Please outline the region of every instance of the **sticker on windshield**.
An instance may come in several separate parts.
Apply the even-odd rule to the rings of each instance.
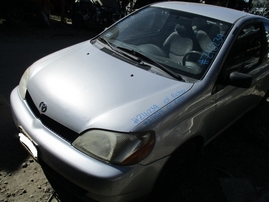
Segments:
[[[199,65],[208,65],[210,61],[217,53],[218,52],[221,45],[224,42],[225,36],[221,34],[217,34],[215,38],[213,38],[212,42],[209,43],[206,48],[202,53],[199,60],[198,61]]]

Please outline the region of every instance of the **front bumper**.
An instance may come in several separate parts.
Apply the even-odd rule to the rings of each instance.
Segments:
[[[88,156],[76,149],[69,143],[64,140],[45,127],[33,114],[29,109],[26,102],[22,100],[16,87],[11,94],[11,104],[14,120],[17,126],[21,128],[26,135],[33,143],[37,149],[37,159],[44,170],[49,169],[55,174],[59,174],[59,177],[69,181],[72,184],[84,191],[84,195],[82,198],[88,197],[98,201],[107,201],[111,202],[116,201],[129,201],[143,196],[149,194],[162,167],[167,159],[165,158],[145,166],[139,164],[128,166],[120,166],[110,165],[99,161]]]

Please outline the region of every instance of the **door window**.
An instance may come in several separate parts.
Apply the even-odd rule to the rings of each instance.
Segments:
[[[247,73],[254,69],[256,67],[257,67],[262,57],[262,37],[260,24],[252,24],[243,28],[237,38],[226,60],[224,67],[220,76],[220,80],[222,84],[226,83],[230,73],[235,72]]]
[[[249,25],[244,28],[240,33],[227,59],[225,67],[227,72],[240,71],[238,72],[246,73],[253,69],[259,62],[261,58],[262,50],[262,42],[261,27],[258,25]]]
[[[260,24],[251,24],[244,27],[240,32],[235,41],[225,62],[222,70],[219,76],[218,81],[213,90],[212,93],[215,93],[229,85],[229,75],[233,72],[247,73],[253,70],[257,67],[261,60],[262,56],[262,30]]]

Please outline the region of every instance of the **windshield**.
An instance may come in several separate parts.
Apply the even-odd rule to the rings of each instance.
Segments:
[[[220,49],[231,26],[230,24],[226,23],[210,18],[180,11],[161,8],[151,6],[134,13],[108,29],[100,35],[100,39],[108,44],[112,48],[116,48],[134,55],[138,57],[143,56],[142,60],[146,58],[150,60],[146,61],[150,63],[154,61],[153,65],[160,64],[156,67],[163,67],[171,71],[184,77],[195,79],[201,79],[207,71]]]

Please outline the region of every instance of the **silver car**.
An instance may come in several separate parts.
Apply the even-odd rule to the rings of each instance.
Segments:
[[[39,162],[47,176],[84,200],[105,201],[109,202],[137,200],[149,194],[162,170],[172,155],[182,154],[183,158],[197,153],[219,134],[245,113],[259,104],[266,96],[269,86],[268,34],[269,30],[269,19],[234,10],[210,5],[179,2],[163,2],[147,6],[122,19],[92,39],[53,53],[39,60],[26,69],[18,86],[11,92],[11,104],[15,122],[18,128],[20,141],[34,158]]]

